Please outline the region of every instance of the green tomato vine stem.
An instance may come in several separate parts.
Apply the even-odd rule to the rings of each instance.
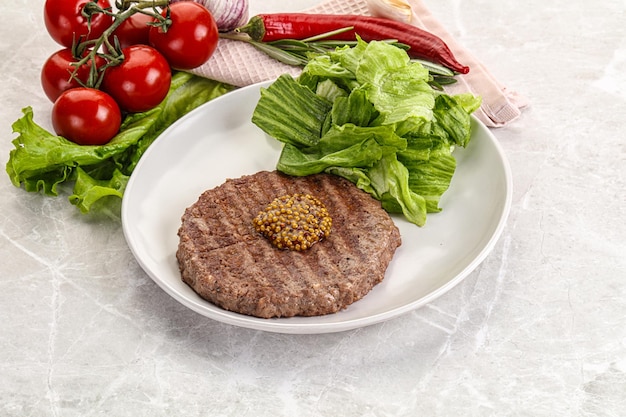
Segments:
[[[94,88],[99,88],[107,68],[118,65],[125,59],[116,37],[113,43],[109,40],[113,33],[123,22],[136,13],[141,13],[155,18],[156,22],[152,26],[168,25],[168,19],[162,16],[158,8],[166,8],[170,0],[154,0],[150,1],[142,0],[122,0],[116,2],[117,13],[110,8],[102,8],[94,0],[85,4],[82,13],[89,23],[95,14],[104,14],[113,17],[113,23],[96,40],[77,40],[71,48],[76,61],[71,64],[75,67],[70,77],[85,87]],[[89,76],[85,84],[77,78],[78,69],[84,65],[89,65]],[[97,66],[98,58],[104,59],[105,63],[101,68]]]

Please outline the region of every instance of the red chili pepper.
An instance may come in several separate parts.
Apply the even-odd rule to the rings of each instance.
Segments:
[[[237,31],[246,33],[254,40],[260,42],[268,42],[284,39],[295,39],[300,40],[352,26],[352,30],[346,31],[331,35],[324,39],[335,40],[352,41],[356,39],[356,33],[365,41],[393,39],[409,46],[408,54],[415,58],[421,58],[438,63],[459,73],[465,74],[469,72],[469,67],[461,64],[457,61],[452,52],[442,39],[433,34],[414,26],[389,19],[359,15],[342,15],[295,13],[275,13],[271,14],[260,14],[251,18],[247,25],[237,29]]]

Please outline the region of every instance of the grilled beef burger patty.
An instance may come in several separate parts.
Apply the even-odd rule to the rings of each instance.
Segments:
[[[363,297],[377,284],[383,280],[386,269],[401,241],[399,230],[377,201],[347,180],[334,175],[320,174],[303,177],[292,177],[276,172],[261,171],[256,174],[228,180],[218,187],[205,191],[193,205],[186,209],[178,234],[180,239],[177,257],[183,281],[203,298],[224,309],[261,318],[322,315],[337,312]],[[279,249],[255,229],[253,219],[276,197],[290,194],[308,194],[320,200],[332,218],[332,229],[328,236],[303,251]]]

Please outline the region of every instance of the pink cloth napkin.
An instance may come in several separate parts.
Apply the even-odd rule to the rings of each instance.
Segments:
[[[506,125],[520,116],[522,108],[529,104],[525,98],[498,82],[477,58],[456,41],[453,37],[433,15],[420,0],[408,0],[413,10],[412,24],[435,34],[444,40],[461,63],[470,67],[469,74],[457,76],[458,82],[446,87],[446,91],[450,94],[469,92],[482,97],[482,107],[474,113],[488,127],[498,127]],[[287,65],[274,60],[250,45],[239,41],[221,39],[215,53],[207,63],[191,71],[195,74],[234,85],[239,87],[277,78],[280,74],[287,73],[296,76],[301,72],[301,68]],[[336,14],[369,14],[366,0],[328,0],[304,12]]]

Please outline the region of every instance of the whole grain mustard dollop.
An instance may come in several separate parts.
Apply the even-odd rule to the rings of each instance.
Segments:
[[[278,197],[265,207],[253,220],[254,228],[278,248],[299,251],[309,249],[312,245],[329,236],[332,224],[332,220],[324,204],[317,198],[308,194],[292,194]]]

